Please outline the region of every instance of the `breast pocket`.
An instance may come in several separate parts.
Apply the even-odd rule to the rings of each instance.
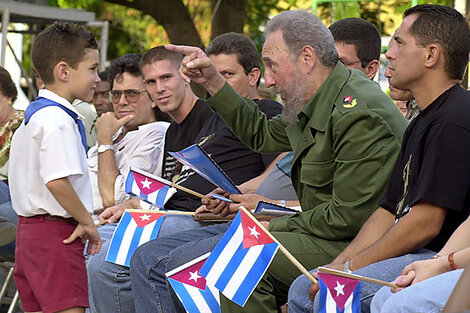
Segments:
[[[336,167],[334,160],[322,162],[303,162],[302,165],[300,178],[302,183],[314,187],[324,187],[328,186],[332,184],[335,171]]]

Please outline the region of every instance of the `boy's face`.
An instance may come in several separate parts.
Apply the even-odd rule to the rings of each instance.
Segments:
[[[99,52],[95,49],[86,49],[85,55],[82,61],[78,65],[76,70],[69,66],[69,80],[71,89],[70,91],[72,100],[79,99],[86,102],[91,102],[95,90],[100,79],[98,75]]]
[[[238,63],[237,55],[233,54],[220,54],[216,55],[210,55],[209,57],[212,61],[219,72],[234,89],[242,96],[248,99],[253,92],[253,88],[256,88],[256,85],[258,77],[252,73],[246,74],[242,65]]]
[[[177,115],[181,110],[183,101],[186,94],[186,89],[188,86],[188,82],[184,81],[179,72],[179,67],[168,60],[160,60],[146,65],[142,67],[142,72],[146,89],[150,95],[153,101],[157,104],[161,111],[167,113],[171,116]]]

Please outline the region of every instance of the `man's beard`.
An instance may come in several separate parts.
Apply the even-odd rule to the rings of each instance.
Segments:
[[[308,94],[307,90],[308,86],[303,82],[297,84],[295,88],[295,94],[290,94],[286,96],[285,104],[283,110],[281,117],[287,123],[291,124],[297,121],[297,117],[299,113],[303,110],[308,103],[310,99],[308,97],[306,100],[304,95]]]

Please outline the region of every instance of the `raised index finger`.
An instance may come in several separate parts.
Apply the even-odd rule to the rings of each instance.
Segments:
[[[193,53],[201,51],[200,50],[200,48],[191,46],[169,44],[164,46],[167,50],[184,54],[185,55],[189,55]]]

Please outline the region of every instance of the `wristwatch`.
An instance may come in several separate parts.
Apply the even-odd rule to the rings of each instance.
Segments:
[[[102,153],[108,150],[113,150],[113,146],[111,145],[98,145],[98,146],[97,150],[98,154]]]
[[[344,265],[344,272],[348,273],[352,273],[351,269],[350,268],[350,260],[347,260]]]

